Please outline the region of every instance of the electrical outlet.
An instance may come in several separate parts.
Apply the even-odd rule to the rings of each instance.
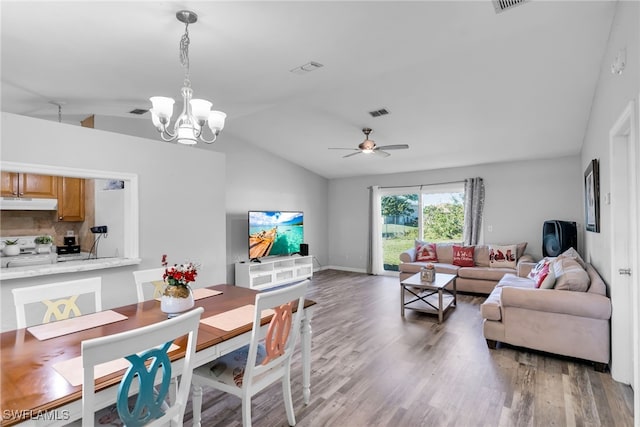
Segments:
[[[490,232],[494,231],[493,230],[493,226],[492,225],[488,225],[487,227],[487,231]]]
[[[66,233],[66,237],[73,237],[74,235],[74,230],[67,230]]]

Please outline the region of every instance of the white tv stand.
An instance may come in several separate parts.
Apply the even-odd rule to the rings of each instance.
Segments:
[[[313,274],[313,261],[312,256],[287,256],[285,257],[278,257],[261,259],[260,262],[237,262],[235,265],[235,282],[236,286],[244,287],[256,290],[261,290],[270,288],[289,283],[311,278]]]

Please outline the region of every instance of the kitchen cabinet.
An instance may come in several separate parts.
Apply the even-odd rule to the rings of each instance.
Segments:
[[[85,220],[85,180],[80,178],[58,177],[58,221],[80,222]]]
[[[4,172],[1,173],[1,196],[6,197],[44,198],[56,198],[58,189],[57,180],[59,179],[55,176],[50,176],[26,173]]]

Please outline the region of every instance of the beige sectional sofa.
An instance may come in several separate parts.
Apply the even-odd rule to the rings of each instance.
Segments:
[[[403,280],[418,272],[429,263],[433,264],[437,273],[445,273],[457,275],[456,282],[457,291],[486,294],[490,294],[496,285],[506,273],[516,273],[516,268],[490,267],[490,245],[474,245],[474,267],[463,267],[453,264],[453,243],[436,243],[436,249],[438,262],[422,262],[416,261],[416,246],[401,253],[399,266],[400,280]],[[524,253],[527,243],[517,243],[517,263],[535,261],[532,256]]]
[[[549,259],[555,282],[554,288],[545,289],[536,287],[536,282],[527,276],[534,263],[520,264],[518,274],[506,274],[481,306],[484,336],[490,348],[496,348],[497,341],[517,346],[586,360],[594,362],[597,370],[603,371],[609,362],[610,356],[610,332],[611,304],[606,291],[606,285],[593,266],[576,257],[582,272],[574,264],[573,274],[563,260],[564,271],[558,272],[559,267],[558,260],[564,258],[563,254],[556,259]],[[574,273],[580,273],[578,281]]]

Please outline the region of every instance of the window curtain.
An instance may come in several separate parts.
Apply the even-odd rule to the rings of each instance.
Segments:
[[[382,223],[380,187],[376,186],[370,187],[369,208],[369,229],[368,248],[367,271],[368,274],[378,275],[383,273],[382,250],[381,221]]]
[[[463,235],[464,241],[464,245],[474,245],[478,243],[482,226],[482,220],[485,192],[482,178],[477,177],[466,179],[464,189],[465,193],[464,208],[464,231]]]

